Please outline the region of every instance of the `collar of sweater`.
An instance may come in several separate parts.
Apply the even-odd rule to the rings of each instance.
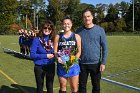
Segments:
[[[49,35],[47,35],[43,34],[43,37],[44,39],[49,38]]]

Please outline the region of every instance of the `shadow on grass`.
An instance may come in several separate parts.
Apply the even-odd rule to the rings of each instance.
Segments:
[[[11,84],[11,86],[2,85],[0,89],[0,93],[36,93],[36,88],[27,86],[23,86],[16,84]],[[42,92],[45,93],[45,92],[46,91]]]
[[[0,93],[25,93],[17,88],[10,87],[8,86],[2,85],[0,89]]]
[[[30,58],[30,57],[26,55],[18,53],[17,53],[10,51],[5,51],[3,52],[11,55],[17,58],[22,59],[33,60],[31,59]]]

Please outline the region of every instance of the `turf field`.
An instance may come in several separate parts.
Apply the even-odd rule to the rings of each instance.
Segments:
[[[107,39],[108,39],[109,51],[108,60],[105,72],[102,75],[102,77],[118,82],[131,86],[135,87],[139,89],[140,87],[140,36],[108,36]],[[19,52],[18,37],[19,36],[0,36],[0,93],[35,93],[36,89],[35,79],[34,77],[33,68],[33,64],[32,60],[28,59],[25,58],[13,53],[9,52],[4,52],[3,47]],[[129,88],[122,86],[110,83],[103,80],[101,80],[101,93],[140,93],[140,91]],[[54,89],[54,93],[58,93],[59,88],[59,84],[57,79],[57,75],[55,75]],[[91,87],[90,78],[89,78],[87,86],[87,93],[92,93],[91,91]],[[70,90],[69,83],[67,88],[68,92],[66,93],[71,93]],[[45,93],[46,88],[44,86],[44,93]]]

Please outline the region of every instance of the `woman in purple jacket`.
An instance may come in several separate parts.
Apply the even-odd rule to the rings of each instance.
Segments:
[[[52,44],[50,44],[50,41],[53,41],[54,37],[54,26],[52,22],[50,21],[46,21],[42,26],[41,31],[40,29],[39,34],[33,41],[31,47],[30,56],[32,60],[33,58],[34,62],[34,70],[36,81],[37,88],[37,92],[35,93],[43,93],[44,78],[46,75],[46,83],[47,93],[53,93],[53,84],[55,72],[54,54],[54,52]]]

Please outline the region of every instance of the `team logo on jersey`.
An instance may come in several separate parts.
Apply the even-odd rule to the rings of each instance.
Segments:
[[[63,42],[59,42],[59,46],[68,45],[68,46],[71,45],[75,45],[77,43],[74,41],[65,41]]]

